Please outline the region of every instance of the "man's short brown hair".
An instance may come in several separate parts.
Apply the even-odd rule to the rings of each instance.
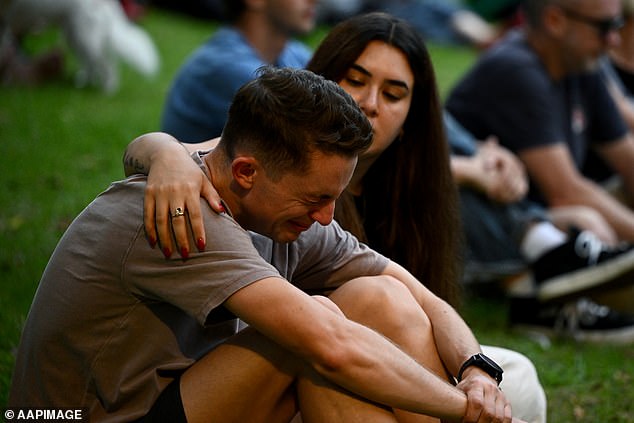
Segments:
[[[356,156],[370,145],[372,140],[372,128],[366,117],[352,97],[336,83],[306,70],[286,68],[263,67],[259,69],[257,78],[246,84],[237,92],[230,107],[220,146],[225,149],[227,156],[232,159],[239,153],[253,154],[265,167],[272,178],[290,171],[300,172],[306,169],[310,162],[310,156],[314,151],[351,157]]]

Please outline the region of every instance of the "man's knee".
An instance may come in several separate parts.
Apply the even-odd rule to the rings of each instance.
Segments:
[[[330,297],[341,309],[347,317],[372,328],[389,337],[393,334],[415,331],[419,334],[423,334],[426,328],[431,329],[430,321],[424,311],[416,301],[409,289],[401,282],[389,276],[381,275],[379,276],[358,278],[350,281],[335,291]]]

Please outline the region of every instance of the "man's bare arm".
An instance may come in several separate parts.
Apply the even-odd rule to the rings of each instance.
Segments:
[[[581,205],[591,208],[599,212],[612,227],[621,239],[634,242],[634,213],[618,201],[600,186],[582,175],[577,169],[565,145],[557,144],[532,149],[521,153],[520,157],[525,164],[529,174],[540,189],[550,207]]]
[[[630,200],[634,202],[634,135],[628,133],[623,139],[599,149],[599,152],[605,161],[610,164],[621,177],[627,194],[629,195]]]

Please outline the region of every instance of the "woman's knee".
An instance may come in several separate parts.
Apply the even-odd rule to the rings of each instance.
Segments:
[[[500,386],[507,398],[511,403],[514,416],[531,423],[542,423],[546,421],[547,409],[547,402],[545,393],[534,365],[530,359],[521,353],[503,348],[488,346],[482,346],[483,352],[499,364],[504,370],[504,378]]]

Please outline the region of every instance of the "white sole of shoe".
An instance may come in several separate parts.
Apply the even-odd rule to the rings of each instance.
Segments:
[[[630,284],[634,284],[634,249],[608,262],[602,263],[595,266],[582,269],[553,278],[541,284],[537,289],[537,295],[540,301],[549,301],[581,296],[586,294],[590,291],[599,288],[605,288],[609,286],[622,286]]]
[[[578,331],[577,333],[573,333],[566,331],[557,330],[553,328],[524,324],[518,324],[513,326],[513,330],[518,333],[525,335],[545,348],[550,347],[552,340],[559,339],[569,339],[581,343],[615,345],[625,345],[634,344],[634,326],[619,329],[607,330]]]
[[[577,334],[572,337],[579,342],[583,342],[597,344],[622,345],[628,345],[634,343],[634,327],[630,327],[617,330],[608,330],[586,331]]]

